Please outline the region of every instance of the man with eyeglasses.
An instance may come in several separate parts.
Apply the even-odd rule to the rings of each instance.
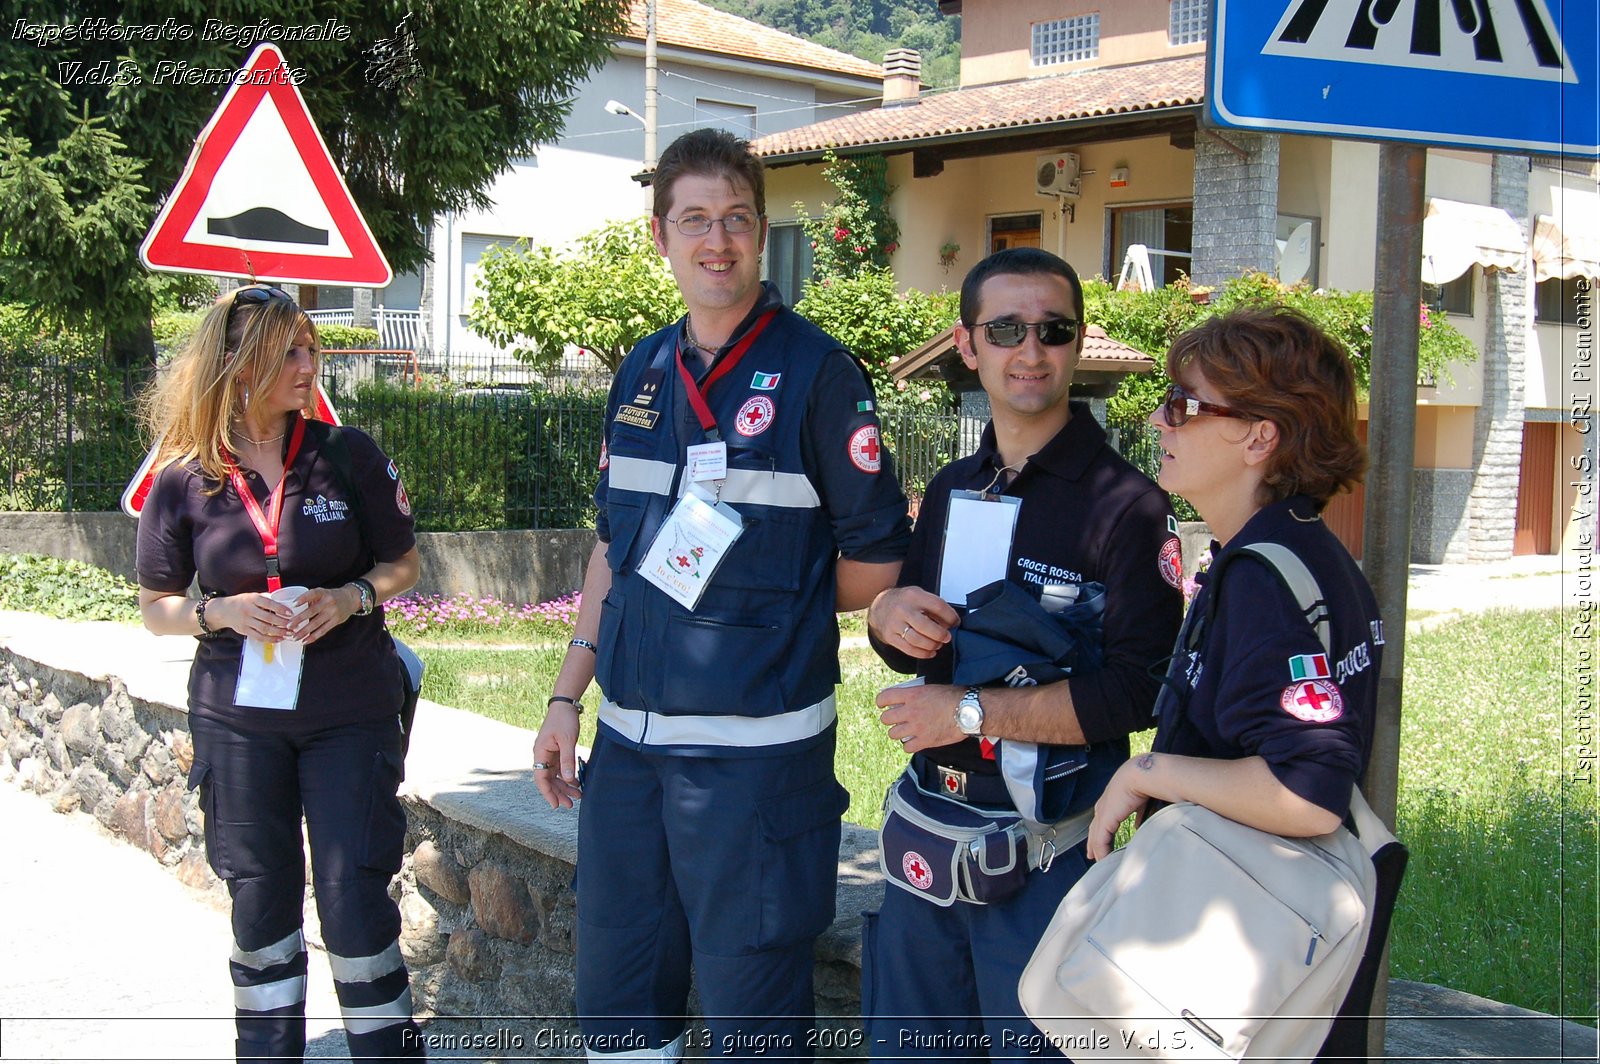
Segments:
[[[909,539],[908,510],[880,436],[871,384],[842,345],[788,309],[774,286],[759,279],[765,233],[763,168],[742,139],[708,128],[683,135],[663,152],[655,173],[652,231],[689,308],[685,319],[642,341],[620,367],[609,397],[596,498],[598,540],[589,562],[575,633],[534,746],[535,784],[556,809],[583,797],[578,829],[576,1001],[589,1058],[677,1059],[690,1047],[712,1056],[810,1057],[815,939],[833,922],[842,814],[850,798],[834,777],[838,632],[835,611],[863,608],[894,582]],[[580,777],[576,754],[581,696],[593,677],[602,690],[595,744]],[[706,1023],[705,1039],[686,1028],[691,967]]]
[[[1082,284],[1068,262],[1037,248],[996,252],[975,266],[963,282],[954,342],[990,399],[992,418],[975,453],[949,464],[930,482],[897,587],[879,594],[868,612],[872,643],[892,669],[921,674],[925,685],[888,688],[877,697],[889,735],[912,755],[908,774],[919,790],[1002,818],[1018,816],[1017,790],[1000,775],[1007,742],[1038,744],[1039,807],[1061,818],[1052,858],[1035,846],[1019,889],[1001,902],[930,901],[933,876],[913,874],[886,886],[882,910],[866,917],[863,947],[863,1010],[872,1060],[964,1055],[972,1060],[1057,1054],[1020,1009],[1016,989],[1021,972],[1060,901],[1087,868],[1083,838],[1095,800],[1128,753],[1129,733],[1154,726],[1151,710],[1159,684],[1150,670],[1170,653],[1181,619],[1181,568],[1175,522],[1167,495],[1115,452],[1086,404],[1070,401],[1069,392],[1084,344]],[[1101,665],[1049,683],[1013,672],[1006,686],[953,686],[951,640],[963,616],[939,596],[941,559],[952,493],[963,489],[1020,500],[1004,577],[1046,601],[1070,598],[1089,582],[1105,585]]]

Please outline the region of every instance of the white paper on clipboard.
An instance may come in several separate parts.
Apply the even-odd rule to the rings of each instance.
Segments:
[[[997,496],[979,492],[962,490],[952,492],[947,513],[940,570],[939,597],[954,606],[965,606],[968,594],[979,587],[1006,578],[1021,499],[1013,496]]]

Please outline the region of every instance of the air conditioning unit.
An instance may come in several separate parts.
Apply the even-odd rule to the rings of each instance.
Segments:
[[[1036,157],[1036,192],[1041,195],[1052,196],[1060,195],[1077,196],[1081,193],[1080,170],[1080,157],[1074,153],[1060,153]]]

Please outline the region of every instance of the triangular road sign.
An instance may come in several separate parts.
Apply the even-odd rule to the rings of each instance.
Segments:
[[[141,259],[149,269],[222,275],[255,280],[384,288],[394,275],[334,163],[298,88],[300,72],[288,66],[276,46],[263,43],[254,51],[199,138],[184,171],[141,247]]]
[[[149,451],[121,496],[121,510],[129,516],[138,519],[152,486],[155,474],[154,463],[163,441],[158,439]],[[342,424],[335,411],[320,381],[315,385],[313,414],[316,420],[323,421],[337,426]]]

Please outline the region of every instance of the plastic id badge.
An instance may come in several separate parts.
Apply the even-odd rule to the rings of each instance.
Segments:
[[[955,490],[950,493],[940,565],[939,597],[954,606],[965,606],[969,592],[1007,576],[1015,530],[1022,500],[1014,496],[999,496],[971,490]]]
[[[727,504],[707,499],[698,485],[692,485],[670,512],[636,570],[644,578],[692,612],[732,543],[743,533],[743,521],[737,511]]]
[[[296,708],[303,666],[304,644],[295,639],[271,643],[250,636],[245,640],[234,701],[237,706],[275,710],[292,710]],[[282,587],[270,595],[276,600],[297,605],[296,615],[306,608],[297,601],[308,589],[300,586]]]

